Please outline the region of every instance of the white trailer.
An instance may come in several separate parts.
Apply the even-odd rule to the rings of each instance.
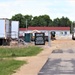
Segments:
[[[11,21],[11,38],[14,39],[18,39],[19,37],[19,21]]]
[[[4,18],[0,18],[0,45],[4,45],[8,44],[11,36],[11,27],[9,19]]]
[[[11,28],[10,30],[11,25],[10,27],[10,21],[7,19],[0,19],[0,39],[6,39],[10,38],[10,32]]]

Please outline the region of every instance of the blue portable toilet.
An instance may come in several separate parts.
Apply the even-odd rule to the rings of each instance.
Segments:
[[[24,36],[24,41],[27,42],[31,42],[31,33],[25,33]]]

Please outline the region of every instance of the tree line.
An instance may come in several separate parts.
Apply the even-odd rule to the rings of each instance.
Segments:
[[[29,26],[41,26],[39,27],[43,26],[52,27],[52,26],[57,27],[70,27],[72,22],[71,20],[70,22],[70,19],[66,17],[62,16],[62,18],[56,18],[52,20],[49,15],[45,15],[35,16],[34,17],[31,15],[26,15],[18,14],[14,14],[16,15],[12,16],[11,20],[18,21],[19,21],[19,24],[20,28],[26,28],[26,26],[27,24],[27,28]]]

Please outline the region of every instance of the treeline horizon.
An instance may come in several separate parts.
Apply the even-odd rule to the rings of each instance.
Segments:
[[[71,27],[72,21],[67,17],[61,16],[63,17],[59,18],[58,17],[52,20],[49,15],[45,15],[47,14],[43,15],[35,16],[34,17],[31,15],[23,15],[21,13],[17,14],[14,14],[16,15],[12,16],[11,20],[18,21],[19,21],[19,27],[21,28],[25,28],[31,26],[37,27],[35,26],[44,27],[42,26],[51,27]]]

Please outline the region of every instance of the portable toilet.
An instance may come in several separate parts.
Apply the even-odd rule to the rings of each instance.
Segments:
[[[25,33],[24,37],[24,41],[27,42],[31,42],[31,33]]]

